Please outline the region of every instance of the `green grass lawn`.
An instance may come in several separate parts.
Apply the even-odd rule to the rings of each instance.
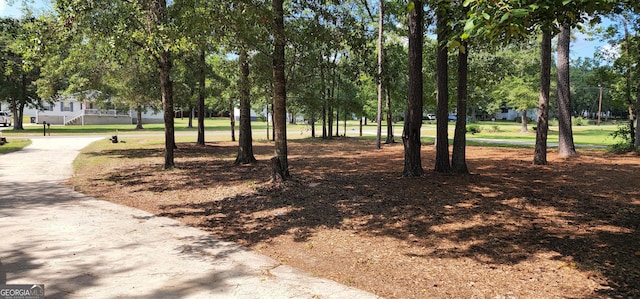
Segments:
[[[3,144],[5,145],[0,145],[0,155],[20,150],[25,147],[31,144],[31,140],[23,138],[16,138],[18,139],[11,138],[7,138],[7,143]]]
[[[504,121],[490,122],[469,124],[480,128],[480,132],[475,134],[467,133],[468,144],[483,144],[478,139],[504,140],[509,141],[534,143],[536,136],[533,128],[536,124],[528,124],[529,132],[524,133],[520,132],[520,123]],[[134,125],[102,125],[68,126],[55,125],[50,127],[51,135],[60,136],[79,134],[114,135],[117,131],[118,135],[126,138],[127,135],[162,135],[164,130],[164,124],[146,124],[142,130],[136,130]],[[590,125],[573,127],[574,143],[582,145],[612,145],[618,142],[610,135],[619,128],[614,124],[607,123],[600,126]],[[205,122],[205,131],[207,135],[207,141],[220,140],[230,140],[230,123],[228,118],[207,118]],[[3,130],[4,136],[19,137],[43,136],[43,125],[25,125],[25,131]],[[306,138],[311,136],[311,126],[306,124],[288,124],[287,137],[291,139]],[[271,138],[272,132],[272,125],[265,122],[252,122],[252,132],[254,140],[266,140],[268,131]],[[188,128],[188,119],[179,119],[175,119],[175,129],[177,138],[183,135],[197,135],[197,121],[193,122],[193,128]],[[347,121],[346,126],[341,120],[338,130],[339,134],[354,137],[360,136],[360,130],[359,121]],[[432,143],[436,133],[436,125],[434,121],[424,121],[422,128],[423,141],[427,144]],[[377,127],[375,123],[369,122],[363,129],[363,136],[367,138],[375,136]],[[558,142],[558,126],[550,126],[548,139],[549,143]],[[396,141],[400,142],[403,128],[403,122],[398,122],[393,124]],[[449,122],[449,138],[453,139],[455,123]],[[316,123],[316,136],[322,136],[322,123]],[[386,124],[383,124],[382,136],[386,137]],[[192,142],[190,138],[185,138],[186,142]],[[236,122],[236,131],[240,123]]]

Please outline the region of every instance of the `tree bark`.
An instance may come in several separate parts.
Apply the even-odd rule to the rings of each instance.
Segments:
[[[383,93],[383,50],[384,52],[383,43],[383,35],[384,13],[384,0],[379,0],[379,11],[378,34],[378,72],[377,76],[378,90],[377,115],[377,122],[376,141],[375,148],[380,150],[381,146],[382,119]]]
[[[527,110],[525,109],[522,110],[521,121],[521,132],[524,133],[528,132],[528,127],[527,114]]]
[[[448,37],[449,29],[448,30],[447,17],[448,13],[443,4],[436,9],[437,21],[437,51],[436,64],[437,96],[437,107],[436,118],[437,126],[435,171],[446,173],[451,172],[451,165],[449,159],[448,122],[448,99],[449,95],[448,86],[448,49],[445,43]]]
[[[256,162],[253,152],[252,143],[251,118],[250,113],[251,109],[250,104],[250,92],[249,73],[250,73],[247,50],[241,49],[239,54],[240,74],[238,86],[239,87],[240,103],[240,122],[239,143],[237,156],[234,164],[247,164]]]
[[[200,55],[200,65],[198,82],[199,86],[198,95],[198,102],[197,106],[198,112],[198,128],[197,145],[205,146],[205,123],[204,125],[205,118],[205,92],[206,70],[205,72],[206,64],[205,51],[201,48]]]
[[[136,130],[140,130],[144,129],[142,119],[143,110],[143,106],[138,106],[136,110],[137,115],[136,126]]]
[[[235,109],[233,99],[233,97],[230,97],[229,102],[229,112],[231,137],[231,141],[236,141],[235,132],[235,124],[236,126],[235,117]],[[267,118],[267,140],[269,140],[269,131],[268,124],[269,120]],[[268,112],[267,110],[267,114],[268,116]]]
[[[192,104],[189,104],[188,113],[188,123],[187,128],[193,128],[194,109],[194,108]]]
[[[640,75],[636,77],[636,81],[637,79],[636,86],[636,108],[635,106],[636,112],[636,124],[635,137],[635,141],[634,145],[637,147],[640,147]],[[640,61],[636,61],[636,74],[640,74],[640,65]],[[640,51],[639,49],[638,57],[640,57]]]
[[[393,129],[393,118],[391,106],[391,102],[390,91],[388,87],[388,84],[386,84],[387,88],[385,88],[385,96],[386,100],[385,101],[386,111],[387,135],[386,139],[385,144],[391,144],[395,143]]]
[[[468,43],[465,41],[461,41],[461,45],[465,50],[459,50],[458,59],[458,67],[457,74],[458,78],[457,111],[457,118],[456,122],[454,140],[452,158],[452,169],[455,173],[466,174],[470,173],[466,162],[466,128],[468,85]]]
[[[173,89],[172,82],[170,76],[172,65],[170,54],[168,51],[163,51],[159,57],[160,78],[161,90],[161,95],[164,113],[165,135],[164,169],[171,169],[175,167],[174,158],[174,149],[176,148],[175,139],[174,116]]]
[[[285,36],[283,0],[272,0],[272,6],[274,14],[274,29],[273,36],[274,40],[273,63],[274,91],[274,99],[273,97],[274,112],[275,153],[282,171],[283,179],[287,179],[290,175],[288,165],[287,141],[286,128],[286,89],[285,66]]]
[[[549,107],[550,89],[551,67],[551,33],[549,28],[543,28],[543,32],[541,46],[541,70],[540,75],[541,81],[538,108],[538,112],[536,134],[536,139],[533,163],[535,165],[547,165],[547,149],[548,123]]]
[[[422,121],[423,99],[423,81],[422,64],[423,38],[423,5],[422,0],[415,0],[415,5],[413,10],[409,12],[408,31],[409,48],[408,53],[409,86],[408,91],[408,108],[406,114],[402,137],[404,148],[404,165],[403,176],[416,177],[420,176],[424,173],[421,162],[421,140],[420,140]]]
[[[558,83],[558,110],[559,132],[559,137],[558,154],[562,157],[576,156],[577,154],[573,140],[571,113],[572,111],[570,88],[569,56],[570,38],[571,27],[567,25],[562,25],[558,37],[557,61]]]

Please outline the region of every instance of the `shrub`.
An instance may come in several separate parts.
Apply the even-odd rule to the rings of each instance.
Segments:
[[[471,124],[473,125],[467,125],[466,130],[466,131],[471,133],[472,134],[481,133],[482,129],[481,127],[475,124]]]
[[[617,153],[625,153],[632,152],[637,150],[633,142],[632,133],[629,124],[620,124],[617,130],[610,134],[612,137],[619,140],[619,142],[611,146],[610,152]]]
[[[492,125],[490,129],[488,131],[493,133],[497,132],[501,132],[501,130],[499,126],[497,125]]]
[[[578,126],[583,126],[588,125],[588,120],[582,117],[572,117],[572,124]]]
[[[555,119],[551,119],[548,121],[548,125],[551,126],[558,126],[559,122],[558,120],[554,118]]]

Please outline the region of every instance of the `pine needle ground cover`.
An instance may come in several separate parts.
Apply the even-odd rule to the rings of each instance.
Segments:
[[[467,148],[467,161],[473,174],[467,176],[445,175],[429,171],[421,178],[402,178],[403,148],[401,144],[385,145],[382,150],[374,150],[372,141],[349,138],[337,138],[332,140],[294,140],[289,142],[289,163],[293,179],[278,187],[271,186],[269,160],[273,154],[273,144],[262,142],[253,145],[258,164],[233,166],[238,144],[229,142],[208,143],[204,148],[190,143],[180,143],[176,155],[176,170],[162,171],[162,145],[141,139],[115,145],[103,140],[86,149],[76,162],[76,174],[70,182],[83,192],[99,198],[145,210],[159,216],[166,216],[200,228],[224,239],[237,242],[285,264],[389,298],[640,298],[640,184],[640,158],[635,155],[615,155],[600,151],[581,151],[577,158],[561,159],[551,151],[548,166],[532,166],[532,149],[474,147]],[[435,153],[432,146],[422,146],[423,166],[427,171],[433,167]]]

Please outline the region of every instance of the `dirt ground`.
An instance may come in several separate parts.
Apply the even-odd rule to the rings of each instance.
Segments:
[[[424,174],[421,178],[402,178],[403,148],[401,144],[385,145],[382,150],[374,150],[372,141],[339,138],[331,140],[289,140],[289,162],[292,179],[279,188],[270,187],[269,159],[273,154],[273,144],[258,143],[253,146],[259,164],[234,166],[237,143],[211,143],[204,147],[181,143],[176,153],[176,170],[161,171],[163,153],[161,147],[142,150],[122,150],[115,147],[105,151],[84,153],[91,159],[105,163],[96,168],[81,168],[71,181],[79,190],[93,196],[173,218],[206,230],[222,238],[240,243],[283,263],[388,298],[640,298],[640,157],[633,155],[616,155],[598,151],[580,151],[580,156],[561,160],[553,151],[548,154],[548,166],[532,166],[532,150],[469,146],[466,157],[472,175],[444,175],[433,172],[435,152],[432,146],[422,146]]]

